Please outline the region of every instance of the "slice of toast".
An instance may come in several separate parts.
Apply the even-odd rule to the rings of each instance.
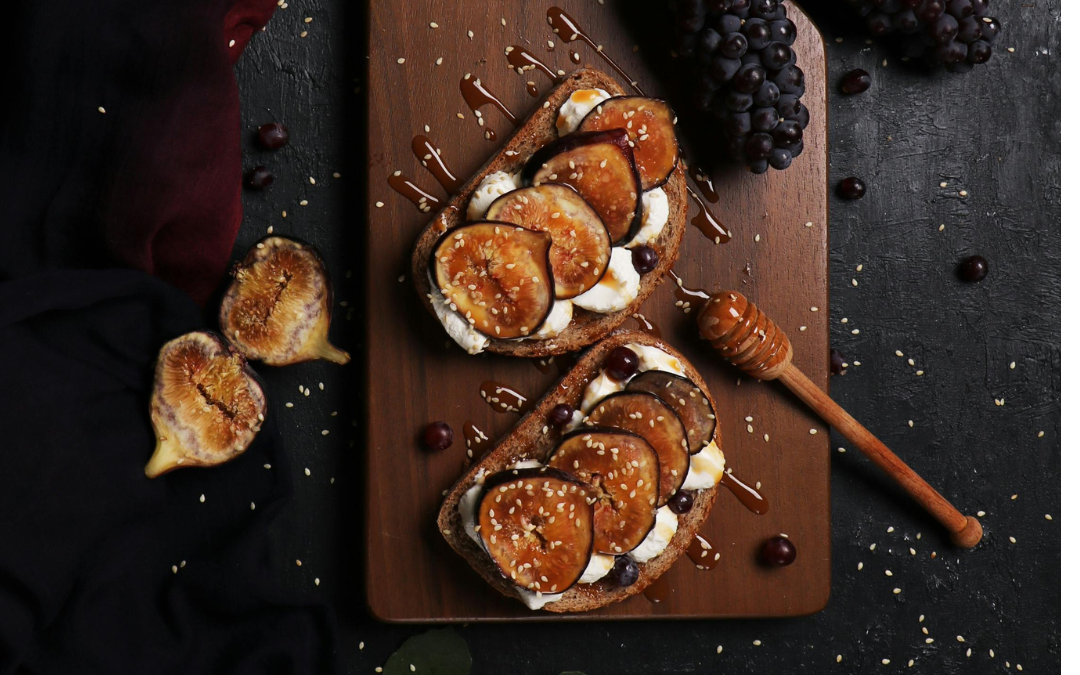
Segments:
[[[450,200],[418,237],[412,254],[412,275],[416,289],[429,313],[436,315],[427,296],[430,292],[429,270],[432,251],[440,236],[447,230],[465,223],[468,203],[484,177],[496,171],[503,171],[511,174],[520,171],[530,157],[543,146],[558,138],[556,123],[559,109],[575,90],[600,88],[615,96],[626,95],[625,90],[612,78],[597,70],[583,69],[566,76],[496,154]],[[651,245],[658,253],[658,263],[653,270],[641,276],[638,295],[624,310],[607,314],[594,313],[575,306],[572,323],[556,336],[547,339],[491,340],[485,351],[520,357],[544,357],[579,350],[609,334],[634,313],[657,287],[676,260],[686,225],[687,193],[685,168],[681,159],[663,187],[669,206],[669,219],[657,240]]]
[[[610,351],[616,347],[631,343],[659,347],[679,360],[685,371],[685,376],[696,384],[716,410],[717,406],[702,377],[683,356],[667,343],[644,332],[619,330],[590,349],[486,455],[473,465],[457,480],[444,499],[437,518],[438,527],[449,544],[489,583],[504,595],[520,600],[517,587],[499,573],[489,555],[466,534],[458,508],[461,497],[474,485],[481,470],[487,475],[503,470],[518,461],[527,460],[545,461],[560,439],[560,433],[549,426],[548,418],[554,406],[565,403],[579,410],[587,384],[599,374]],[[639,565],[639,580],[629,587],[618,587],[603,581],[591,584],[577,584],[563,594],[560,600],[546,604],[544,610],[560,613],[590,611],[622,600],[639,593],[664,573],[686,551],[699,527],[706,519],[716,498],[718,486],[697,492],[691,510],[678,516],[679,526],[668,546],[656,557]],[[714,437],[717,446],[721,445],[720,429],[718,425]]]

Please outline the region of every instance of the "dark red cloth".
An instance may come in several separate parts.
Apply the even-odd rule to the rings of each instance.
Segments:
[[[0,202],[5,204],[0,231],[0,279],[20,277],[49,268],[94,268],[124,266],[146,271],[182,289],[203,304],[221,282],[241,220],[241,187],[239,99],[232,67],[252,35],[268,21],[276,7],[274,0],[203,0],[176,2],[145,0],[78,0],[71,2],[16,3],[9,9],[11,24],[21,26],[3,41],[4,63],[13,75],[6,104],[0,114]]]

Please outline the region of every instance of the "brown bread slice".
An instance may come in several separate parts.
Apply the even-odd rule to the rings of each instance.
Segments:
[[[583,69],[567,75],[496,154],[450,200],[418,237],[412,254],[412,274],[415,287],[425,307],[434,318],[435,314],[427,295],[430,291],[429,268],[433,248],[442,233],[465,222],[469,200],[484,177],[496,171],[516,173],[534,153],[549,142],[558,138],[555,121],[560,107],[575,90],[601,88],[614,96],[625,95],[625,90],[612,78],[597,70]],[[553,338],[538,340],[492,340],[485,350],[492,353],[523,357],[543,357],[579,350],[597,341],[614,330],[636,311],[655,289],[675,262],[686,225],[687,194],[685,169],[681,160],[663,187],[669,202],[669,219],[660,236],[652,245],[657,252],[659,260],[655,269],[641,277],[638,297],[623,311],[606,314],[590,312],[575,306],[573,319],[570,325]]]
[[[458,508],[459,500],[474,483],[481,469],[490,475],[508,467],[518,461],[531,459],[543,462],[558,443],[561,434],[549,427],[548,417],[555,406],[565,402],[578,410],[588,383],[599,374],[610,351],[618,346],[633,343],[659,347],[678,358],[686,372],[686,376],[698,386],[716,411],[717,406],[702,377],[686,358],[665,342],[644,332],[620,330],[597,344],[585,354],[505,436],[501,438],[489,453],[474,464],[457,480],[444,499],[438,515],[438,527],[449,544],[490,584],[503,594],[520,601],[516,586],[500,575],[490,557],[465,533]],[[543,610],[560,613],[588,611],[623,600],[642,591],[665,572],[684,553],[714,504],[719,485],[696,493],[693,507],[689,512],[678,516],[679,526],[667,548],[655,558],[639,565],[640,575],[636,583],[628,587],[618,587],[601,582],[575,585],[559,600],[544,606]],[[713,438],[722,449],[719,425]]]

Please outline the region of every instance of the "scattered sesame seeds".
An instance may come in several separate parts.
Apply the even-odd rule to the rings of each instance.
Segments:
[[[206,499],[205,494],[201,494],[199,498],[200,503],[205,503]]]
[[[330,433],[329,430],[325,429],[321,431],[321,435],[325,436],[329,434]]]
[[[723,649],[722,645],[718,645],[716,651],[717,655],[721,653]]]
[[[965,640],[963,636],[959,635],[956,636],[957,641],[961,643],[965,642]]]
[[[857,566],[857,568],[860,572],[863,569],[864,565],[862,562],[859,562]]]
[[[984,510],[979,510],[977,513],[978,518],[979,517],[981,517],[985,516],[986,512]]]
[[[966,197],[968,196],[968,192],[965,190],[960,190],[958,194],[959,194],[960,197]]]
[[[235,39],[231,39],[228,44],[229,48],[233,48],[234,47],[236,43]]]
[[[929,638],[929,637],[925,639],[925,644],[933,644],[934,640],[933,638]]]
[[[1051,515],[1049,514],[1045,514],[1044,517],[1047,521],[1052,521],[1053,519]]]
[[[887,529],[887,533],[891,533],[894,532],[894,528],[893,526],[889,526]]]
[[[304,472],[306,476],[310,476],[311,474],[311,472],[309,468],[305,468],[304,471]]]
[[[966,650],[966,657],[970,658],[972,651],[971,647]]]
[[[100,105],[97,109],[98,112],[102,114],[105,114],[106,112],[105,108],[101,106]]]
[[[174,564],[171,568],[172,573],[176,574],[178,571],[178,567],[175,565]]]
[[[360,643],[359,641],[359,650],[363,650],[365,646],[365,644],[362,640]]]
[[[839,663],[842,661],[842,655],[838,654],[836,657],[836,662]]]
[[[881,663],[884,665],[888,665],[891,663],[890,659],[886,658],[882,658]]]
[[[1009,540],[1012,544],[1016,544],[1017,542],[1017,541],[1014,536],[1010,536],[1009,539]]]
[[[320,584],[320,578],[316,577],[314,580],[314,584],[317,586],[321,585]]]
[[[863,264],[858,264],[856,267],[856,272],[861,272],[863,269]]]
[[[809,431],[810,436],[811,435],[815,435],[818,433],[817,429],[813,428],[812,427]]]
[[[861,332],[860,331],[859,329],[853,329],[850,334],[857,335]]]
[[[297,559],[295,562],[298,567],[302,566],[302,564],[301,560]]]
[[[1014,361],[1010,363],[1009,368],[1012,369],[1010,370],[1015,369],[1016,365],[1015,361]]]
[[[429,25],[429,26],[431,29],[435,29],[439,28],[439,27],[438,23],[434,22],[430,22]]]
[[[909,428],[912,428],[914,425],[913,420],[908,420],[908,424]]]
[[[397,63],[400,64],[404,64],[405,62],[405,58],[403,57],[401,57],[397,59]]]
[[[913,548],[909,548],[909,552],[912,556],[916,555],[916,550]]]
[[[810,228],[814,225],[813,224],[812,222],[806,222],[805,225],[805,227]]]
[[[884,572],[887,577],[889,577],[893,576],[893,573],[889,570],[885,570],[885,572]]]
[[[900,594],[903,591],[898,587],[893,589],[893,594],[896,595]]]
[[[1044,437],[1045,432],[1041,430],[1040,430],[1037,435],[1038,438],[1040,438]]]
[[[759,639],[755,639],[752,644],[755,646],[761,646],[762,643],[761,642]]]
[[[305,200],[302,200],[298,203],[302,206],[307,206],[309,202],[307,201],[309,200],[303,199]]]
[[[263,468],[268,470],[271,468],[271,464],[267,463],[263,465]]]
[[[847,450],[843,447],[838,447],[838,452],[841,453],[845,453],[846,451]]]

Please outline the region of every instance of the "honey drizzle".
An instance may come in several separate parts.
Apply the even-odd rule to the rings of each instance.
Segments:
[[[478,426],[472,420],[467,420],[464,424],[462,430],[462,434],[465,440],[467,451],[467,455],[470,460],[484,455],[492,446],[492,439]]]
[[[557,79],[557,75],[543,62],[522,46],[516,45],[512,45],[506,53],[506,57],[511,66],[518,70],[519,74],[536,69],[541,70],[554,83]]]
[[[480,395],[493,410],[500,413],[511,412],[521,413],[531,403],[527,397],[509,386],[492,380],[488,380],[481,383],[479,391]]]
[[[493,105],[512,123],[516,125],[519,121],[513,114],[502,102],[483,86],[479,78],[474,78],[471,74],[467,74],[459,81],[459,89],[463,98],[472,111],[479,116],[480,109],[486,105]]]
[[[731,240],[731,234],[717,218],[710,212],[701,198],[688,186],[687,191],[690,198],[698,206],[698,213],[692,217],[690,222],[710,240],[718,244],[726,243]]]
[[[763,515],[769,511],[769,503],[767,499],[756,490],[740,480],[729,471],[726,471],[720,481],[720,484],[727,488],[748,509],[757,515]]]
[[[402,196],[410,200],[420,211],[425,213],[430,212],[434,208],[438,208],[442,206],[442,202],[436,197],[425,191],[410,180],[398,171],[388,177],[387,182],[392,188]]]
[[[578,25],[576,21],[560,7],[554,6],[547,10],[546,14],[548,23],[562,42],[568,44],[579,39],[585,42],[596,54],[602,58],[640,95],[645,95],[634,80],[605,53]]]
[[[463,181],[453,174],[444,162],[439,150],[431,143],[430,139],[423,135],[417,135],[412,140],[412,151],[421,164],[432,174],[448,194],[454,194],[459,190]]]
[[[704,290],[685,286],[682,280],[673,270],[668,270],[668,276],[675,281],[676,285],[674,293],[678,302],[677,306],[686,313],[696,312],[709,301],[711,295]]]
[[[691,542],[687,549],[686,554],[693,562],[698,569],[707,571],[713,569],[719,565],[720,557],[720,552],[704,537],[700,534],[695,534],[695,538]]]

